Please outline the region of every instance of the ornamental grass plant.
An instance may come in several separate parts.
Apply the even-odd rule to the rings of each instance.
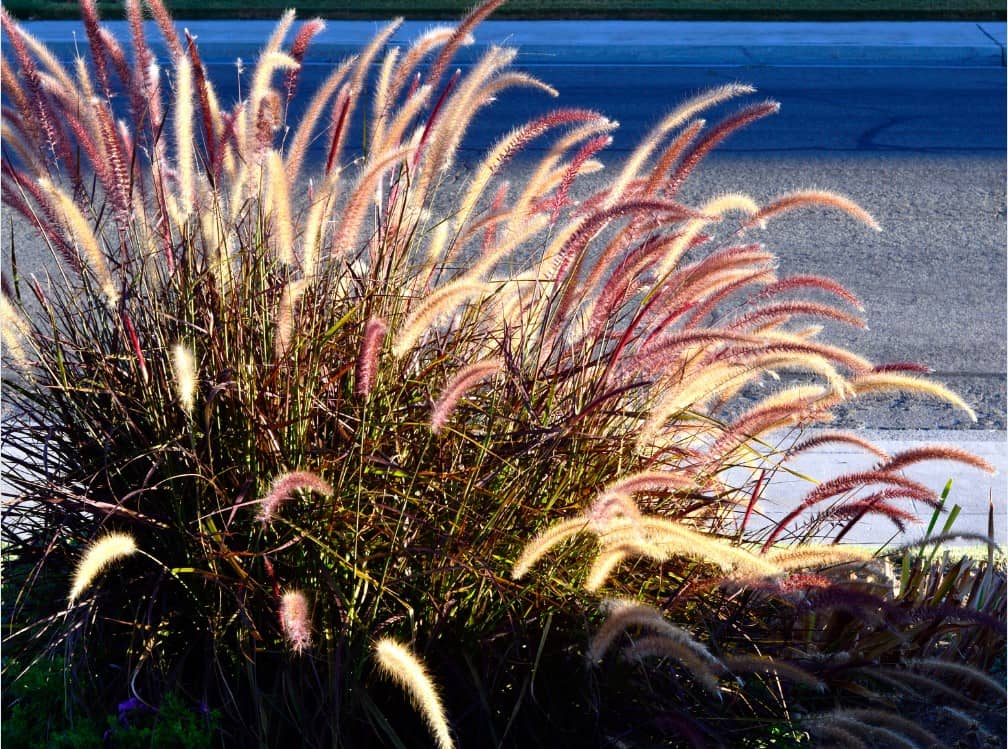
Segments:
[[[879,365],[820,339],[820,320],[863,326],[860,301],[830,278],[777,275],[775,255],[758,240],[763,226],[796,209],[829,208],[855,232],[879,229],[866,209],[822,189],[787,193],[762,205],[740,192],[685,206],[677,194],[708,152],[736,130],[778,110],[741,83],[704,91],[675,108],[594,193],[583,188],[583,175],[596,171],[616,123],[593,110],[556,108],[501,136],[473,170],[461,170],[457,157],[470,121],[511,88],[556,95],[548,84],[510,67],[517,51],[493,46],[463,74],[452,59],[498,2],[482,4],[455,26],[434,27],[405,49],[389,46],[395,21],[309,92],[299,89],[300,67],[323,24],[285,14],[243,80],[241,101],[221,101],[189,33],[178,31],[159,0],[146,2],[169,56],[155,60],[139,0],[127,0],[128,47],[102,27],[92,0],[81,1],[89,57],[64,65],[4,13],[3,202],[31,225],[53,258],[45,273],[23,277],[12,242],[3,278],[4,408],[4,680],[11,683],[56,652],[64,658],[68,718],[107,715],[126,699],[156,710],[166,696],[221,717],[214,741],[225,746],[564,746],[676,744],[740,746],[761,731],[807,724],[836,737],[888,710],[876,675],[836,674],[831,660],[885,658],[895,674],[925,672],[938,660],[975,686],[997,634],[977,639],[983,653],[947,646],[962,628],[1000,627],[1004,589],[987,608],[900,598],[860,580],[879,560],[834,542],[869,515],[903,526],[940,497],[907,475],[921,459],[957,460],[988,471],[982,460],[947,446],[890,456],[853,434],[805,431],[849,399],[896,391],[970,407],[915,364]],[[880,456],[874,470],[822,480],[782,521],[755,522],[792,456],[830,439],[857,443]],[[508,164],[531,143],[546,144],[527,176],[515,181]],[[906,658],[898,646],[921,623],[942,629]],[[825,624],[834,614],[899,608],[907,615]],[[862,647],[876,623],[892,636],[878,653]],[[702,117],[737,100],[742,107],[711,126]],[[780,372],[803,374],[803,384],[774,388]]]

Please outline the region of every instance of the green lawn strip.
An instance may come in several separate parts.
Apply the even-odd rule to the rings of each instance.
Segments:
[[[1006,18],[1005,4],[1000,0],[958,0],[943,2],[923,0],[793,0],[782,2],[767,0],[511,0],[495,13],[495,18],[556,19],[633,19],[734,20],[998,20]],[[178,19],[276,18],[286,8],[294,5],[302,18],[317,15],[334,19],[385,18],[400,15],[410,18],[460,18],[471,6],[470,0],[420,0],[408,3],[401,0],[371,0],[332,2],[318,0],[290,3],[273,0],[251,0],[239,3],[232,0],[177,0],[166,4]],[[8,0],[4,4],[8,11],[19,19],[76,19],[79,14],[76,0]],[[98,2],[103,18],[122,18],[122,2]]]

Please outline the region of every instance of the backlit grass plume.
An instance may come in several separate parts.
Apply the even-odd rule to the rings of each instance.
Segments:
[[[423,663],[408,649],[394,640],[384,638],[374,645],[374,655],[377,664],[383,673],[401,687],[409,696],[413,704],[423,716],[439,749],[449,749],[454,746],[441,700],[433,681]]]
[[[301,653],[311,645],[311,629],[309,619],[309,608],[307,598],[303,592],[295,590],[286,591],[281,597],[279,613],[281,626],[285,637],[291,649],[295,652]]]
[[[120,559],[131,555],[136,552],[137,548],[135,541],[130,535],[122,533],[108,533],[89,544],[82,554],[75,571],[70,592],[68,598],[70,603],[74,603],[80,596],[108,566]]]
[[[347,59],[323,66],[312,46],[325,24],[285,13],[253,62],[223,67],[202,57],[198,39],[174,24],[161,0],[125,1],[126,35],[119,40],[85,0],[82,58],[60,60],[0,9],[4,36],[2,198],[8,215],[44,249],[45,267],[26,270],[20,240],[5,248],[1,314],[4,356],[4,632],[5,679],[58,652],[64,658],[75,711],[98,724],[126,698],[152,705],[177,694],[222,711],[223,741],[246,747],[412,745],[419,720],[372,663],[410,693],[439,745],[542,745],[665,744],[671,729],[695,745],[726,743],[794,715],[791,705],[860,709],[858,688],[889,688],[833,656],[914,674],[901,656],[985,659],[1005,592],[993,572],[968,583],[961,567],[934,582],[917,550],[898,573],[878,575],[867,555],[832,543],[872,516],[915,530],[918,511],[947,511],[938,491],[913,476],[923,459],[987,465],[951,447],[892,454],[839,430],[812,432],[853,400],[897,392],[933,398],[972,416],[971,406],[912,363],[877,364],[827,339],[833,325],[864,329],[866,303],[839,283],[812,273],[782,274],[770,231],[796,211],[826,209],[822,229],[870,243],[879,225],[869,211],[831,191],[798,189],[764,200],[761,184],[704,194],[702,161],[718,144],[780,110],[745,84],[716,85],[673,108],[626,157],[607,151],[618,124],[605,114],[564,101],[549,84],[512,67],[517,49],[472,45],[497,0],[408,41],[395,20]],[[805,451],[834,441],[859,446],[877,466],[843,476],[816,476],[802,497],[787,501],[781,485]],[[500,132],[483,155],[468,152],[477,118],[496,118],[495,100],[527,96],[532,119]],[[66,580],[73,578],[71,601],[101,584],[96,606],[65,606]],[[113,575],[94,577],[135,548],[159,564],[119,564]],[[432,686],[434,678],[454,714],[451,735]],[[426,667],[396,642],[417,643]],[[626,604],[600,612],[599,594]],[[818,683],[839,695],[826,707]]]
[[[193,354],[186,346],[180,343],[175,345],[172,351],[172,360],[177,396],[180,405],[186,413],[192,413],[195,406],[195,397],[198,384],[197,379],[197,370]]]
[[[270,522],[274,517],[282,503],[292,497],[295,491],[312,492],[325,496],[333,495],[333,490],[331,486],[317,475],[307,471],[294,471],[279,475],[273,481],[268,492],[262,499],[258,519],[264,523]]]

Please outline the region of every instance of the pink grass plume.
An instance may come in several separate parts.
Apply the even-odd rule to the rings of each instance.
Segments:
[[[327,496],[333,495],[333,487],[315,474],[305,471],[296,471],[283,474],[275,478],[268,493],[261,501],[261,507],[258,519],[264,523],[270,522],[273,518],[281,503],[292,496],[295,491],[308,491]]]
[[[307,599],[303,592],[295,590],[291,590],[284,593],[281,597],[279,615],[282,632],[290,647],[295,653],[301,653],[311,645],[311,633],[309,621],[309,608]]]
[[[388,325],[386,319],[379,317],[373,317],[366,323],[355,369],[355,394],[367,398],[373,388],[377,372],[378,358]]]
[[[430,427],[434,434],[438,434],[447,422],[461,397],[469,390],[481,382],[499,372],[502,366],[502,362],[495,358],[474,363],[461,369],[445,387],[438,399],[432,411]]]

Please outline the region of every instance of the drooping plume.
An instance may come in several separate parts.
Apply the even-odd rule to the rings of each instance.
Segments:
[[[85,217],[72,198],[60,188],[45,178],[39,178],[37,182],[40,188],[53,199],[62,215],[62,225],[70,240],[76,243],[97,278],[109,307],[114,308],[118,303],[120,294],[111,274],[105,255],[100,246],[98,237]]]
[[[460,282],[449,284],[435,291],[401,326],[395,337],[392,347],[393,354],[398,358],[405,356],[422,336],[440,316],[451,312],[464,303],[487,292],[489,285],[476,282]]]
[[[415,707],[420,711],[434,738],[438,749],[449,749],[454,746],[441,700],[434,684],[423,663],[407,648],[391,639],[385,638],[376,643],[374,650],[377,663],[381,671],[401,687],[407,693]]]
[[[495,358],[477,362],[460,369],[445,387],[432,409],[430,427],[433,433],[438,434],[447,422],[459,400],[468,390],[500,371],[502,364],[501,360]]]
[[[273,482],[267,495],[261,499],[261,507],[258,519],[264,523],[270,522],[273,518],[281,503],[292,496],[295,491],[308,491],[327,496],[333,495],[333,487],[315,474],[307,471],[295,471],[279,475]]]
[[[127,534],[113,532],[105,535],[98,540],[91,543],[84,552],[78,563],[73,579],[71,590],[68,599],[71,604],[75,602],[84,591],[106,567],[117,560],[135,553],[137,548],[133,537]]]

